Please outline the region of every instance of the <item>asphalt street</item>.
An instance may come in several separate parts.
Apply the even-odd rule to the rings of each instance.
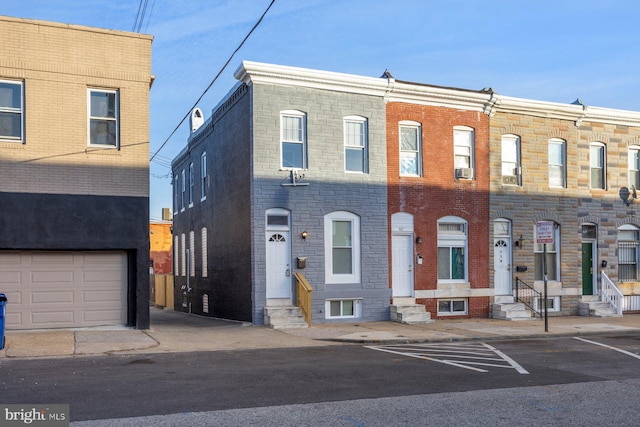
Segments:
[[[640,334],[591,336],[586,340],[571,337],[462,343],[444,343],[366,346],[358,344],[288,349],[273,349],[40,359],[0,360],[0,393],[2,403],[70,403],[72,422],[89,421],[92,426],[99,420],[111,420],[109,425],[175,425],[186,425],[184,417],[193,417],[188,425],[221,425],[229,414],[261,421],[259,425],[292,425],[297,416],[304,416],[306,407],[324,417],[325,424],[318,419],[306,425],[374,425],[385,417],[371,418],[364,406],[409,405],[404,415],[416,419],[386,425],[446,425],[435,421],[434,412],[429,413],[429,422],[420,422],[423,407],[411,407],[411,401],[440,401],[447,395],[458,406],[460,400],[485,399],[477,393],[490,391],[501,396],[499,406],[519,395],[556,394],[563,411],[548,411],[555,404],[543,396],[539,402],[539,417],[562,415],[557,421],[590,414],[592,420],[599,415],[584,411],[584,401],[594,400],[601,407],[608,398],[612,400],[608,407],[622,409],[618,425],[636,425],[638,410],[637,388],[640,382]],[[332,405],[345,408],[356,405],[355,418],[337,420]],[[513,421],[515,414],[488,412],[493,421]],[[283,407],[295,408],[288,423],[277,424]],[[470,413],[451,414],[462,426],[467,416],[472,417],[473,409]],[[580,397],[582,403],[573,402],[586,384],[588,394]],[[633,423],[625,424],[629,416],[636,416]],[[274,418],[262,418],[270,409]]]

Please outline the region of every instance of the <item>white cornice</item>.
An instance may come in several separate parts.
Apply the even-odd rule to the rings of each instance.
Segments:
[[[447,107],[478,111],[484,111],[486,106],[491,101],[491,93],[443,87],[424,85],[399,81],[396,80],[394,85],[387,97],[388,102],[402,102],[423,105]]]
[[[269,84],[278,84],[361,94],[379,96],[384,96],[388,86],[388,80],[384,78],[376,78],[347,74],[308,69],[247,61],[243,61],[234,74],[235,78],[249,85],[256,83]]]

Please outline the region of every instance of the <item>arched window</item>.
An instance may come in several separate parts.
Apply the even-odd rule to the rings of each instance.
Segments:
[[[618,278],[621,282],[630,281],[637,281],[638,277],[638,249],[640,238],[640,229],[633,225],[627,224],[618,228]]]
[[[553,138],[548,141],[548,171],[549,187],[562,188],[566,188],[566,144],[564,140],[556,138]]]
[[[325,215],[324,220],[325,254],[325,279],[327,283],[359,283],[361,275],[360,258],[360,218],[356,215],[352,213],[343,211],[337,211]]]
[[[601,143],[590,143],[590,162],[591,184],[591,189],[606,189],[606,146]]]
[[[521,172],[520,149],[520,136],[509,134],[502,135],[501,148],[502,184],[507,185],[521,185]]]
[[[461,218],[453,216],[447,216],[438,220],[438,282],[466,282],[468,277],[467,270],[467,230],[467,221]]]

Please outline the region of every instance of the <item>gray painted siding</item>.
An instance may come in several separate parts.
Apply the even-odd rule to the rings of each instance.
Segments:
[[[385,106],[382,98],[314,89],[255,84],[251,87],[253,104],[253,170],[252,196],[254,308],[254,323],[261,323],[266,302],[265,235],[265,210],[272,208],[285,208],[291,212],[292,267],[297,256],[307,256],[307,269],[301,270],[313,288],[313,323],[324,323],[341,321],[325,319],[325,300],[329,298],[363,298],[362,321],[388,320],[391,292],[388,279],[388,231],[387,210]],[[361,283],[345,284],[325,284],[324,215],[335,211],[348,211],[360,216],[361,240]],[[310,186],[282,187],[282,183],[287,181],[288,172],[280,170],[280,112],[284,110],[300,110],[307,114],[308,168],[303,182]],[[368,118],[369,174],[344,173],[343,116],[358,115]],[[305,241],[299,236],[304,229],[310,234]]]

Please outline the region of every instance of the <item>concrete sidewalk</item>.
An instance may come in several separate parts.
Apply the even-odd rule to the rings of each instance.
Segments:
[[[338,345],[350,343],[365,343],[380,344],[420,342],[443,342],[471,340],[517,339],[522,338],[564,336],[576,336],[592,334],[611,334],[640,333],[640,314],[633,314],[618,318],[568,317],[549,317],[547,333],[543,320],[510,321],[491,319],[437,320],[430,324],[408,325],[391,322],[381,322],[317,325],[302,329],[275,329],[243,323],[190,315],[151,307],[151,329],[146,331],[124,328],[101,328],[25,331],[6,331],[6,348],[0,351],[0,358],[18,358],[121,354],[139,354],[202,351],[224,351],[267,348],[281,348]]]

